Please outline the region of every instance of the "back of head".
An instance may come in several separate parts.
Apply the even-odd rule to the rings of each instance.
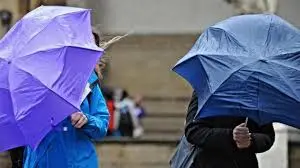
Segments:
[[[121,96],[121,100],[123,100],[129,97],[129,95],[127,91],[125,90],[123,90]]]

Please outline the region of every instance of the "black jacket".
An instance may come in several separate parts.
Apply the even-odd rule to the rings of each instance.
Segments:
[[[12,149],[9,152],[11,157],[12,167],[13,168],[22,168],[23,166],[23,159],[24,147],[20,147]]]
[[[261,153],[266,151],[270,149],[274,142],[275,136],[274,129],[271,123],[264,126],[260,126],[253,121],[249,120],[247,125],[251,133],[252,138],[252,142],[251,146],[247,149],[238,149],[234,140],[233,139],[233,129],[238,125],[245,122],[245,118],[237,117],[227,117],[223,116],[200,119],[194,120],[194,117],[198,109],[198,100],[196,94],[194,93],[191,100],[188,110],[186,121],[185,135],[190,143],[202,148],[202,152],[198,154],[194,161],[194,166],[192,167],[199,168],[258,168],[258,162],[256,157],[256,153]]]

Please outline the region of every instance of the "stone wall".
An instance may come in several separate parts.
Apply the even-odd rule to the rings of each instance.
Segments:
[[[100,166],[104,168],[167,168],[170,157],[174,151],[176,145],[172,144],[167,145],[165,144],[158,144],[154,143],[144,144],[123,144],[104,144],[97,147],[98,152],[100,156]]]
[[[171,143],[167,144],[161,143],[155,143],[106,143],[97,145],[97,152],[99,153],[100,165],[103,168],[167,168],[169,159],[175,148],[175,143]],[[10,162],[7,153],[2,153],[0,156],[0,168],[10,168]]]
[[[134,94],[139,93],[148,96],[176,97],[179,96],[189,96],[192,89],[184,80],[171,71],[171,69],[176,62],[189,51],[196,39],[198,35],[132,35],[134,36],[129,36],[113,45],[107,52],[107,55],[110,60],[109,62],[110,66],[109,73],[108,84],[128,89],[130,93]]]
[[[149,140],[143,141],[142,140],[132,141],[109,141],[97,143],[96,148],[99,155],[100,160],[100,164],[102,168],[168,168],[168,162],[176,147],[176,141],[164,140],[159,140],[153,141]],[[275,124],[276,136],[276,140],[274,145],[271,150],[265,153],[258,156],[260,165],[260,167],[265,168],[299,168],[300,152],[299,144],[288,145],[288,138],[287,131],[286,127],[279,124]],[[8,168],[9,162],[8,155],[5,153],[0,153],[0,168]]]
[[[10,162],[8,153],[0,153],[0,168],[10,168]]]
[[[232,5],[230,5],[223,0],[190,0],[186,1],[180,0],[153,0],[149,1],[133,0],[88,0],[86,3],[86,7],[94,9],[93,17],[95,25],[97,25],[104,31],[108,33],[125,33],[132,30],[136,33],[141,34],[169,34],[196,33],[215,23],[233,15],[235,15],[235,11]],[[300,26],[299,8],[300,2],[299,0],[278,0],[278,15],[283,17],[297,26]],[[242,0],[245,1],[254,1],[252,0]]]

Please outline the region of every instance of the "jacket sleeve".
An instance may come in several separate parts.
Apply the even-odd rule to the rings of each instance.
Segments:
[[[90,104],[90,113],[88,114],[85,113],[88,119],[88,123],[83,127],[83,131],[91,138],[97,140],[98,140],[106,136],[107,131],[108,127],[109,117],[109,113],[106,104],[106,102],[98,85],[97,84],[92,91],[92,96]]]
[[[274,143],[275,139],[275,132],[272,124],[270,124],[262,126],[258,132],[254,133],[251,134],[252,142],[251,146],[250,147],[251,150],[256,153],[262,153],[270,149]]]
[[[213,128],[213,127],[210,123],[209,119],[200,119],[194,120],[194,117],[197,112],[198,108],[198,99],[195,93],[194,93],[188,108],[187,120],[186,121],[187,124],[185,130],[185,135],[187,139],[190,143],[198,146],[204,149],[204,150],[215,151],[221,151],[225,152],[229,154],[234,152],[237,148],[234,142],[232,132],[234,130],[222,128]]]

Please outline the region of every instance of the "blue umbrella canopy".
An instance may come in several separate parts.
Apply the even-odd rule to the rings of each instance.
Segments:
[[[178,62],[172,70],[177,73],[190,83],[198,95],[199,117],[228,116],[237,116],[248,117],[260,124],[265,124],[271,122],[279,122],[300,128],[300,39],[300,31],[295,27],[278,16],[274,15],[258,14],[260,15],[248,15],[236,16],[228,19],[208,28],[200,37],[189,52],[181,59]]]

